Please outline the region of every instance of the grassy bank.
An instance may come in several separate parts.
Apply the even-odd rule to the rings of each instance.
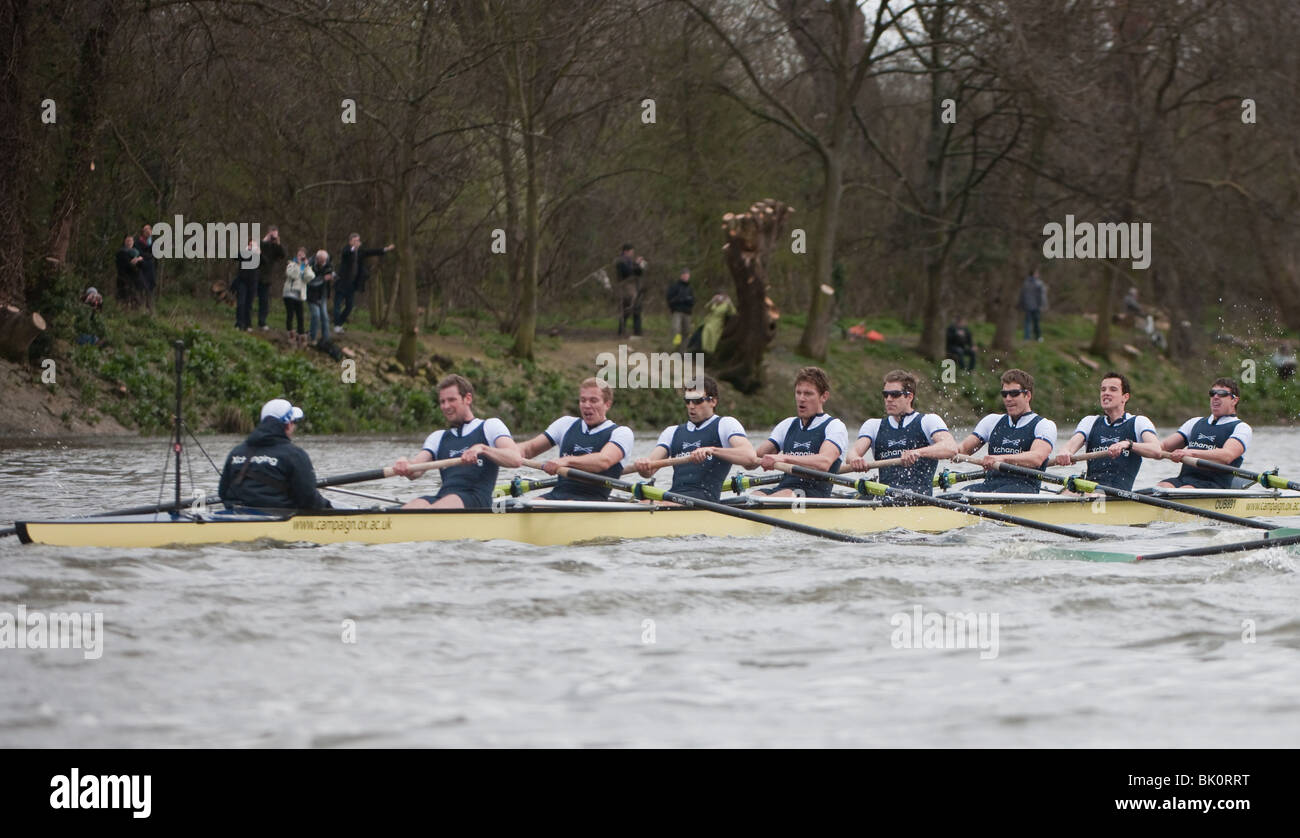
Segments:
[[[68,334],[51,349],[59,364],[58,383],[38,386],[75,393],[79,419],[93,424],[105,416],[144,434],[166,433],[174,400],[173,341],[186,342],[185,419],[195,431],[241,432],[251,427],[259,404],[282,395],[305,408],[311,433],[427,431],[442,425],[431,384],[448,371],[464,374],[477,385],[479,415],[500,415],[519,437],[537,433],[557,416],[576,409],[576,382],[595,372],[598,353],[619,351],[613,318],[540,324],[536,362],[517,362],[508,356],[510,339],[468,313],[444,319],[435,334],[422,335],[418,375],[406,376],[395,363],[396,335],[371,329],[367,312],[361,312],[338,342],[352,352],[354,380],[340,363],[317,351],[292,349],[281,328],[244,334],[234,330],[232,310],[206,300],[183,298],[160,301],[155,314],[119,311],[111,304],[102,317],[107,346],[74,346]],[[982,414],[1000,409],[998,374],[1009,367],[1027,368],[1037,379],[1034,408],[1065,428],[1095,409],[1098,373],[1079,360],[1094,328],[1085,317],[1049,317],[1043,343],[1020,343],[1002,358],[982,351],[974,373],[952,372],[945,383],[945,366],[923,359],[915,350],[916,328],[887,317],[846,318],[837,323],[826,367],[835,388],[828,409],[856,429],[858,422],[880,411],[879,385],[884,372],[900,366],[916,373],[925,381],[917,406],[942,413],[955,429],[968,429]],[[1213,378],[1225,374],[1241,381],[1243,419],[1259,424],[1291,423],[1300,411],[1300,386],[1278,378],[1269,359],[1278,342],[1271,334],[1265,339],[1206,340],[1204,357],[1179,364],[1146,346],[1137,358],[1117,349],[1110,359],[1095,359],[1102,371],[1113,368],[1130,375],[1136,392],[1129,408],[1149,415],[1163,431],[1205,410],[1205,391]],[[746,398],[723,386],[723,410],[736,413],[754,434],[792,413],[790,386],[795,370],[809,362],[794,353],[802,326],[801,316],[784,316],[767,360],[768,387]],[[641,431],[656,430],[680,419],[680,396],[668,389],[619,389],[611,416]],[[667,317],[648,317],[645,338],[628,342],[631,351],[668,351]],[[860,322],[886,336],[884,343],[848,339],[846,327]],[[983,347],[992,342],[992,325],[974,324],[975,341]],[[1117,330],[1114,344],[1136,343],[1138,336]],[[283,323],[281,303],[276,299],[272,324]],[[1253,361],[1254,382],[1243,380]]]

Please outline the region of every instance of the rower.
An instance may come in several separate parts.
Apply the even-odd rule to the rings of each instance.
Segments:
[[[1168,458],[1183,465],[1177,477],[1161,481],[1156,486],[1211,489],[1227,489],[1232,487],[1233,475],[1191,467],[1182,463],[1185,455],[1240,468],[1252,437],[1252,428],[1235,415],[1239,399],[1238,386],[1232,378],[1216,378],[1209,391],[1210,415],[1190,419],[1159,444],[1143,444],[1136,446],[1136,452],[1145,456],[1160,457],[1162,452],[1168,452]]]
[[[332,509],[331,503],[319,493],[311,460],[307,453],[290,442],[299,421],[304,417],[303,411],[286,400],[277,398],[269,401],[262,407],[259,424],[245,440],[231,451],[225,462],[218,490],[219,497],[229,507],[238,506],[279,509]]]
[[[1153,424],[1145,415],[1134,415],[1125,411],[1131,395],[1130,381],[1122,374],[1111,370],[1104,375],[1100,384],[1100,398],[1101,414],[1084,417],[1078,424],[1074,433],[1062,452],[1054,459],[1057,466],[1070,466],[1075,453],[1086,444],[1086,452],[1107,451],[1109,459],[1096,459],[1088,461],[1086,479],[1108,487],[1131,490],[1141,466],[1143,458],[1132,450],[1135,444],[1143,442],[1155,443],[1159,440]]]
[[[474,390],[470,380],[452,373],[437,383],[438,404],[450,428],[432,432],[425,440],[421,451],[409,459],[404,457],[394,461],[393,472],[414,481],[420,474],[409,471],[412,464],[461,457],[462,464],[440,470],[442,482],[438,493],[410,500],[402,509],[439,508],[489,508],[500,467],[518,469],[522,462],[519,450],[504,422],[498,418],[480,419],[473,415]]]
[[[884,399],[885,419],[872,418],[863,423],[847,463],[852,470],[859,471],[869,468],[863,456],[870,449],[875,460],[901,458],[905,465],[881,468],[878,482],[916,493],[930,495],[938,459],[948,459],[957,452],[957,443],[938,414],[917,412],[913,409],[918,378],[904,370],[896,369],[885,374],[882,395]]]
[[[979,462],[987,469],[995,468],[997,461],[1042,470],[1048,466],[1057,433],[1056,423],[1034,413],[1031,408],[1034,383],[1032,375],[1020,369],[1010,369],[1001,376],[1001,394],[1006,413],[986,415],[959,447],[960,453],[970,456],[987,442],[989,453]],[[967,492],[1002,492],[1036,494],[1040,489],[1039,480],[1008,475],[995,471],[983,481],[970,487]]]
[[[684,390],[684,397],[688,422],[664,429],[649,457],[636,459],[634,466],[641,477],[650,478],[658,468],[652,462],[672,457],[689,456],[692,462],[674,467],[671,491],[696,498],[719,501],[723,483],[733,464],[749,469],[758,465],[758,459],[741,423],[732,416],[718,416],[715,411],[718,400],[718,384],[712,377],[703,376]]]
[[[800,369],[794,381],[796,415],[785,419],[775,427],[768,438],[758,446],[756,453],[764,470],[773,470],[777,462],[785,462],[823,471],[837,472],[847,446],[847,429],[842,421],[825,413],[823,408],[830,395],[830,383],[827,374],[818,367],[810,366]],[[788,475],[773,488],[755,490],[773,496],[793,496],[823,498],[830,497],[832,484],[827,481],[804,479]]]
[[[545,462],[542,467],[549,474],[557,474],[559,467],[568,467],[617,479],[622,476],[622,466],[635,441],[631,429],[607,419],[607,413],[613,402],[613,393],[607,381],[592,377],[581,382],[579,390],[579,417],[565,416],[554,421],[544,432],[522,444],[520,450],[524,459],[531,459],[558,445],[560,456]],[[547,500],[608,500],[611,490],[576,478],[560,477],[553,490],[540,497]]]

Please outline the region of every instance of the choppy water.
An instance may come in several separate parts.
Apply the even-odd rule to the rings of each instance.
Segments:
[[[1277,551],[1130,565],[1043,560],[1033,550],[1060,537],[983,524],[945,536],[886,533],[873,545],[842,545],[783,531],[763,539],[680,539],[550,549],[502,542],[276,548],[232,547],[144,550],[23,547],[13,538],[0,539],[0,612],[103,612],[103,656],[90,661],[80,650],[0,649],[0,746],[1011,746],[1300,746],[1300,558]],[[155,500],[167,443],[157,439],[0,444],[0,519],[79,513]],[[956,612],[998,615],[997,648],[895,648],[902,620],[919,606],[925,616]],[[416,437],[350,439],[301,437],[322,475],[378,467],[419,446]],[[1127,550],[1254,538],[1254,531],[1209,523],[1107,529]],[[1300,444],[1293,429],[1257,429],[1247,467],[1280,466],[1300,474]],[[409,498],[416,487],[394,480],[355,488]],[[216,489],[212,469],[192,447],[194,472],[204,488]],[[219,463],[235,438],[204,438],[203,444]],[[1148,485],[1174,469],[1147,463],[1138,485]],[[344,620],[355,620],[356,643],[343,643]],[[1255,624],[1255,643],[1243,642],[1244,620]]]

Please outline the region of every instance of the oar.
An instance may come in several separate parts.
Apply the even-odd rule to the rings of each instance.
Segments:
[[[1259,540],[1181,549],[1144,555],[1076,549],[1063,551],[1059,550],[1051,550],[1052,557],[1107,562],[1141,562],[1164,559],[1215,555],[1295,545],[1300,545],[1300,529],[1280,528],[1267,534],[1265,538]]]
[[[662,489],[645,483],[633,483],[568,467],[559,467],[558,471],[561,476],[580,480],[609,488],[630,492],[639,499],[664,500],[679,504],[684,507],[702,509],[767,525],[844,542],[857,543],[872,543],[868,539],[776,518]],[[535,460],[524,460],[523,465],[542,470],[544,464]]]
[[[998,462],[995,469],[1005,473],[1034,478],[1062,485],[1069,490],[1084,494],[1096,491],[1107,495],[1228,523],[1266,530],[1281,529],[1280,525],[1270,524],[1167,500],[1101,484],[1076,476],[1062,477],[1043,471],[1007,463]],[[960,462],[975,462],[973,458],[958,454],[953,458]]]
[[[317,489],[381,479],[397,476],[391,467],[350,473],[319,479],[316,483]],[[96,513],[84,517],[112,517],[177,511],[181,508],[190,506],[195,501],[190,500],[177,503],[175,501],[163,504],[146,505],[123,509]],[[434,469],[460,465],[464,462],[459,457],[410,465],[410,471],[420,473]],[[204,505],[213,505],[221,503],[220,496],[211,493],[200,502]],[[0,537],[16,534],[16,525],[0,529]]]
[[[558,477],[550,477],[539,480],[525,480],[516,475],[509,483],[498,484],[494,490],[493,497],[503,497],[507,495],[514,497],[519,497],[528,492],[543,488],[553,487],[558,482]]]
[[[1232,474],[1258,483],[1267,488],[1300,490],[1300,483],[1278,476],[1277,471],[1257,473],[1218,463],[1207,459],[1191,456],[1184,456],[1182,462],[1192,467]],[[1168,457],[1167,451],[1162,459]]]
[[[778,462],[774,466],[779,470],[800,476],[824,480],[854,488],[862,495],[868,494],[897,497],[990,519],[1077,538],[1093,540],[1101,538],[1101,535],[1032,520],[970,505],[917,493],[862,479],[856,480],[790,463]]]
[[[747,489],[759,486],[778,483],[786,478],[784,474],[762,475],[755,475],[737,474],[730,479],[730,490],[738,495]]]
[[[935,475],[932,481],[932,485],[944,489],[948,489],[957,483],[980,479],[987,477],[987,472],[982,470],[966,472],[952,472],[945,469],[940,473]]]

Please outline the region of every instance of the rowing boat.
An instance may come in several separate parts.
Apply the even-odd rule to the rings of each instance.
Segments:
[[[366,509],[274,514],[234,514],[222,512],[177,516],[169,513],[16,522],[19,538],[25,543],[80,547],[151,547],[267,541],[310,544],[385,543],[500,539],[542,546],[598,541],[660,537],[713,536],[758,537],[772,532],[770,525],[699,510],[643,503],[522,500],[502,498],[490,510],[426,510]],[[747,498],[745,507],[772,517],[849,533],[864,534],[899,529],[936,533],[980,523],[978,517],[928,506],[900,506],[850,499]],[[1204,520],[1185,513],[1124,500],[1071,496],[962,493],[956,496],[981,508],[1057,525],[1143,525],[1158,521]],[[1169,489],[1152,493],[1194,507],[1245,517],[1300,516],[1300,492]]]

